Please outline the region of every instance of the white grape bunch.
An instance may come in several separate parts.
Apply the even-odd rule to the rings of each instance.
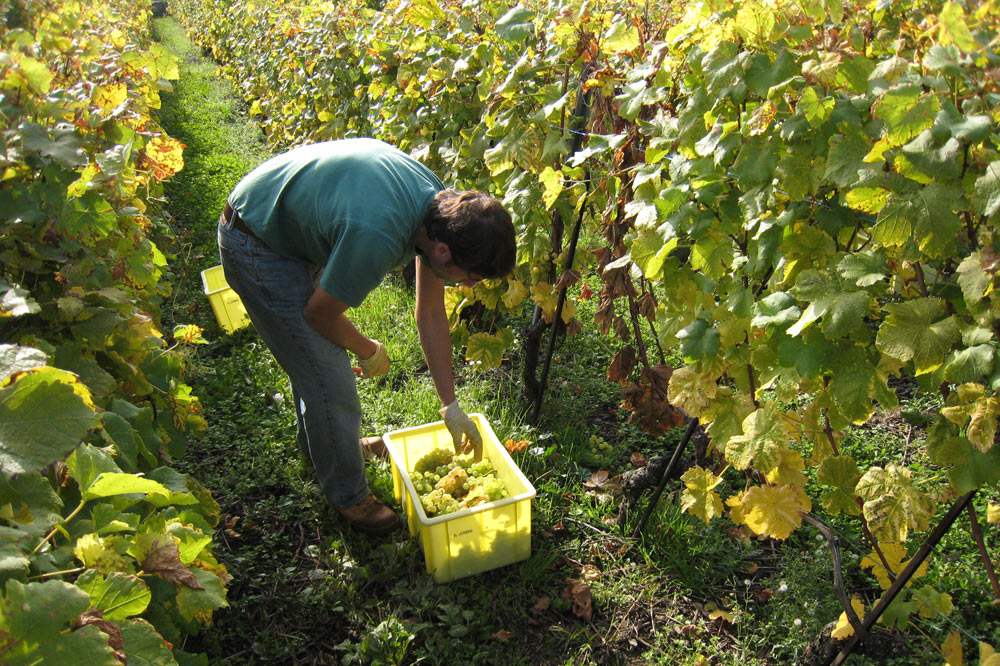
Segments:
[[[476,462],[471,454],[455,455],[451,450],[442,448],[427,453],[418,460],[410,476],[426,514],[432,516],[442,515],[509,497],[503,482],[496,474],[496,469],[487,458]]]

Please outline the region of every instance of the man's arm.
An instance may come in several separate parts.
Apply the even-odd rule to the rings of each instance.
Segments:
[[[416,299],[415,318],[420,342],[433,382],[442,405],[447,406],[455,401],[454,379],[451,362],[452,350],[449,327],[444,304],[444,280],[438,277],[419,258],[416,262]]]
[[[347,305],[317,286],[303,311],[304,318],[310,325],[330,341],[352,352],[362,360],[373,356],[378,348],[376,342],[361,333],[346,316]]]

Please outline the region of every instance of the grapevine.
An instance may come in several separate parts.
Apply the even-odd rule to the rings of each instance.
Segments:
[[[495,501],[508,497],[508,492],[501,479],[497,477],[495,467],[487,458],[475,462],[471,454],[455,455],[448,449],[435,449],[418,460],[410,477],[418,493],[425,512],[431,516],[437,516]]]

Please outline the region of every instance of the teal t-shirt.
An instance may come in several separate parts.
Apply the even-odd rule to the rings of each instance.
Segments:
[[[244,177],[229,196],[229,202],[252,231],[271,249],[288,258],[306,261],[322,268],[320,287],[349,306],[356,308],[389,271],[414,257],[414,237],[435,194],[444,188],[439,178],[423,165],[396,148],[377,140],[360,138],[324,142],[296,148],[264,162]]]

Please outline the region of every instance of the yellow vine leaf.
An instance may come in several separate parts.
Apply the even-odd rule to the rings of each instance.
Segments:
[[[958,631],[952,630],[943,643],[941,647],[942,656],[945,658],[947,666],[962,666],[963,662],[962,644],[960,635]]]
[[[543,188],[542,198],[547,210],[556,202],[564,187],[563,180],[563,176],[561,171],[553,170],[551,166],[548,166],[539,174],[538,179]]]
[[[718,386],[716,382],[717,376],[712,373],[699,373],[689,366],[684,366],[674,371],[668,383],[668,398],[671,404],[682,409],[691,417],[699,417],[715,397]]]
[[[840,640],[844,640],[854,635],[854,629],[847,617],[846,611],[842,611],[834,628],[831,632],[831,637]],[[851,605],[858,617],[863,620],[864,616],[864,605],[858,598],[851,598]]]
[[[889,567],[888,572],[875,550],[861,560],[860,565],[863,569],[871,569],[872,574],[876,576],[881,589],[888,590],[892,584],[889,573],[896,575],[908,565],[909,560],[903,561],[907,554],[904,546],[899,543],[880,543],[880,548]],[[926,560],[917,569],[907,585],[911,585],[914,580],[924,576],[927,571],[927,564]]]
[[[123,83],[113,83],[107,85],[95,87],[92,96],[93,102],[99,107],[106,112],[111,112],[127,100],[127,85]]]
[[[681,502],[682,511],[688,511],[701,518],[706,525],[715,517],[721,515],[723,507],[722,499],[714,490],[722,480],[722,477],[715,475],[709,470],[696,466],[687,470],[681,477],[686,487],[682,493]]]
[[[744,494],[742,502],[746,524],[757,534],[781,540],[787,539],[793,531],[801,526],[802,516],[811,509],[811,504],[807,496],[794,486],[784,485],[780,486],[758,486],[751,488]]]
[[[802,472],[805,467],[805,462],[799,453],[791,449],[783,448],[778,451],[779,459],[778,464],[765,474],[766,478],[769,483],[777,485],[791,485],[797,487],[804,487],[807,479]]]
[[[513,279],[507,279],[507,289],[501,297],[504,304],[508,309],[513,309],[522,303],[528,294],[528,288],[520,281]]]
[[[177,140],[166,136],[158,136],[150,140],[145,149],[145,154],[154,177],[160,180],[168,178],[180,171],[183,167],[183,155],[184,144]]]
[[[1000,653],[997,653],[991,645],[984,642],[979,642],[980,658],[979,666],[1000,666]]]
[[[987,514],[987,522],[990,524],[1000,524],[1000,503],[992,501],[988,503]]]

